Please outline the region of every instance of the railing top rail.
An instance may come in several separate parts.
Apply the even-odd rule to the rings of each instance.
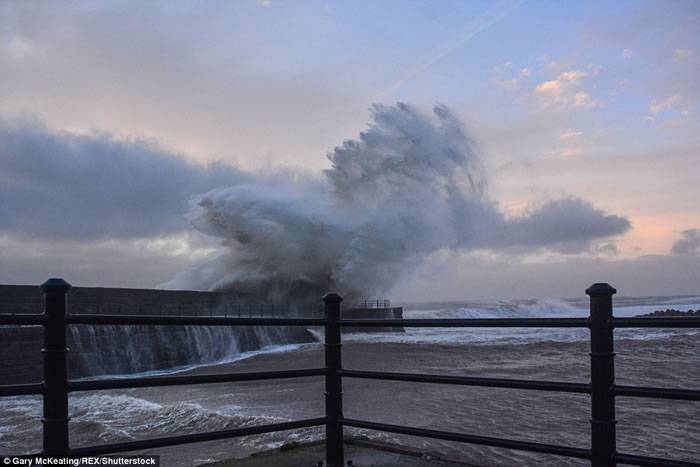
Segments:
[[[667,388],[645,387],[636,386],[614,385],[613,390],[616,396],[651,398],[669,399],[674,400],[700,401],[700,390],[696,390],[677,388]]]
[[[317,418],[272,424],[254,426],[211,432],[188,434],[162,438],[148,439],[119,443],[76,448],[70,449],[70,456],[84,457],[162,447],[232,438],[288,430],[318,426],[326,423],[326,417]]]
[[[372,371],[350,370],[340,370],[340,375],[344,377],[385,380],[390,381],[401,381],[472,386],[506,388],[530,390],[540,390],[560,392],[589,394],[591,390],[591,384],[570,382],[561,382],[497,378],[471,377],[448,375],[437,375]]]
[[[501,318],[473,319],[469,318],[467,319],[342,319],[338,321],[338,325],[345,326],[368,327],[388,327],[392,326],[415,327],[521,327],[525,328],[530,327],[538,328],[561,327],[589,327],[589,322],[588,318]]]
[[[293,317],[286,318],[264,317],[200,316],[160,315],[97,314],[66,314],[66,323],[71,324],[89,324],[158,325],[230,325],[273,326],[277,325],[292,326],[322,326],[326,324],[326,318],[315,318]],[[393,326],[414,327],[580,327],[589,327],[589,318],[494,318],[478,319],[468,318],[466,319],[342,319],[337,322],[342,326],[371,327],[389,327]],[[612,317],[611,326],[615,328],[700,328],[700,317],[658,317],[618,318]],[[0,325],[39,325],[44,323],[45,314],[0,313]]]
[[[339,420],[343,425],[348,426],[422,437],[498,447],[551,454],[587,459],[591,459],[591,451],[586,449],[525,441],[449,432],[430,429],[418,428],[382,423],[343,418]]]
[[[78,314],[66,315],[66,323],[71,324],[116,325],[196,325],[219,326],[322,326],[326,324],[325,318],[289,318],[255,317],[198,316],[122,315]]]
[[[85,391],[127,388],[148,387],[196,384],[205,384],[229,382],[293,378],[320,376],[327,374],[327,368],[315,368],[311,369],[288,370],[276,371],[195,375],[183,375],[105,379],[68,381],[68,391]]]
[[[0,313],[0,325],[40,325],[44,323],[45,319],[45,315],[32,313],[33,314]]]
[[[629,465],[633,465],[651,467],[700,467],[699,463],[676,460],[627,454],[615,452],[613,455],[615,462],[622,463]]]
[[[388,299],[360,299],[360,300],[351,304],[353,307],[368,308],[391,308],[391,301]]]
[[[43,383],[31,383],[29,384],[1,385],[0,386],[0,397],[4,397],[24,395],[35,395],[43,393]]]

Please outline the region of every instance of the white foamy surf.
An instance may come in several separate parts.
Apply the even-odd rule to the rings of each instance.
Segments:
[[[567,342],[571,341],[588,340],[590,335],[586,329],[574,328],[407,328],[405,333],[352,333],[343,338],[351,342],[382,342],[405,343],[446,344],[473,343],[484,344],[522,344],[540,341]],[[414,319],[477,319],[500,318],[584,318],[589,316],[588,303],[583,300],[541,299],[539,300],[515,301],[500,300],[443,304],[435,304],[428,309],[422,309],[417,305],[403,312],[404,317]],[[700,297],[666,297],[622,298],[620,306],[615,305],[613,314],[617,317],[633,317],[668,308],[684,311],[700,309]],[[616,338],[625,339],[657,339],[670,337],[676,335],[697,335],[700,331],[693,329],[622,329],[616,330]]]
[[[261,355],[289,352],[296,350],[305,345],[314,345],[312,344],[286,344],[284,345],[269,345],[254,351],[250,351],[238,353],[228,356],[218,360],[194,364],[178,366],[174,368],[130,373],[108,374],[80,378],[77,380],[96,380],[116,378],[127,378],[157,376],[170,375],[189,371],[200,368],[213,367],[237,362]]]

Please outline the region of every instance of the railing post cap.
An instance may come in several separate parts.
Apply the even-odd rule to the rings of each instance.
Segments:
[[[611,295],[616,294],[617,290],[607,283],[595,283],[586,290],[586,294],[590,296],[600,296]]]
[[[44,282],[40,287],[44,293],[66,292],[72,288],[71,284],[61,278],[51,278]]]
[[[343,299],[340,295],[334,292],[330,292],[326,294],[325,294],[322,299],[325,302],[341,302]]]

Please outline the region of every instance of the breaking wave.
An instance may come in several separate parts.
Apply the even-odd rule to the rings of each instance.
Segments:
[[[436,106],[430,117],[408,105],[400,103],[394,106],[374,105],[371,110],[372,121],[358,139],[345,141],[328,155],[331,166],[320,179],[260,177],[258,181],[217,189],[193,198],[189,217],[194,227],[205,234],[220,239],[227,252],[213,260],[186,270],[161,287],[246,292],[275,301],[317,301],[319,296],[330,290],[338,290],[348,299],[383,295],[428,255],[440,249],[452,250],[485,248],[529,250],[543,248],[569,253],[586,250],[594,239],[622,233],[630,227],[627,218],[607,214],[578,197],[555,200],[532,209],[521,217],[507,218],[487,196],[487,178],[475,143],[458,119],[443,105]]]

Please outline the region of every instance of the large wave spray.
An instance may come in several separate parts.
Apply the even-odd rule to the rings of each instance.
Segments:
[[[435,106],[432,116],[424,115],[408,105],[400,103],[395,106],[374,105],[371,110],[372,122],[357,140],[347,140],[327,156],[333,166],[325,171],[323,183],[270,182],[250,183],[217,189],[195,198],[190,215],[193,225],[202,232],[222,239],[229,252],[208,263],[185,271],[164,286],[251,292],[268,299],[309,298],[316,300],[325,291],[338,290],[350,298],[383,294],[426,255],[439,249],[521,246],[543,246],[538,234],[545,233],[550,246],[587,243],[593,237],[619,233],[628,227],[627,219],[606,215],[580,199],[566,199],[547,204],[519,219],[506,219],[485,196],[486,177],[474,143],[461,124],[445,106]],[[550,230],[552,222],[558,225],[554,239]]]

